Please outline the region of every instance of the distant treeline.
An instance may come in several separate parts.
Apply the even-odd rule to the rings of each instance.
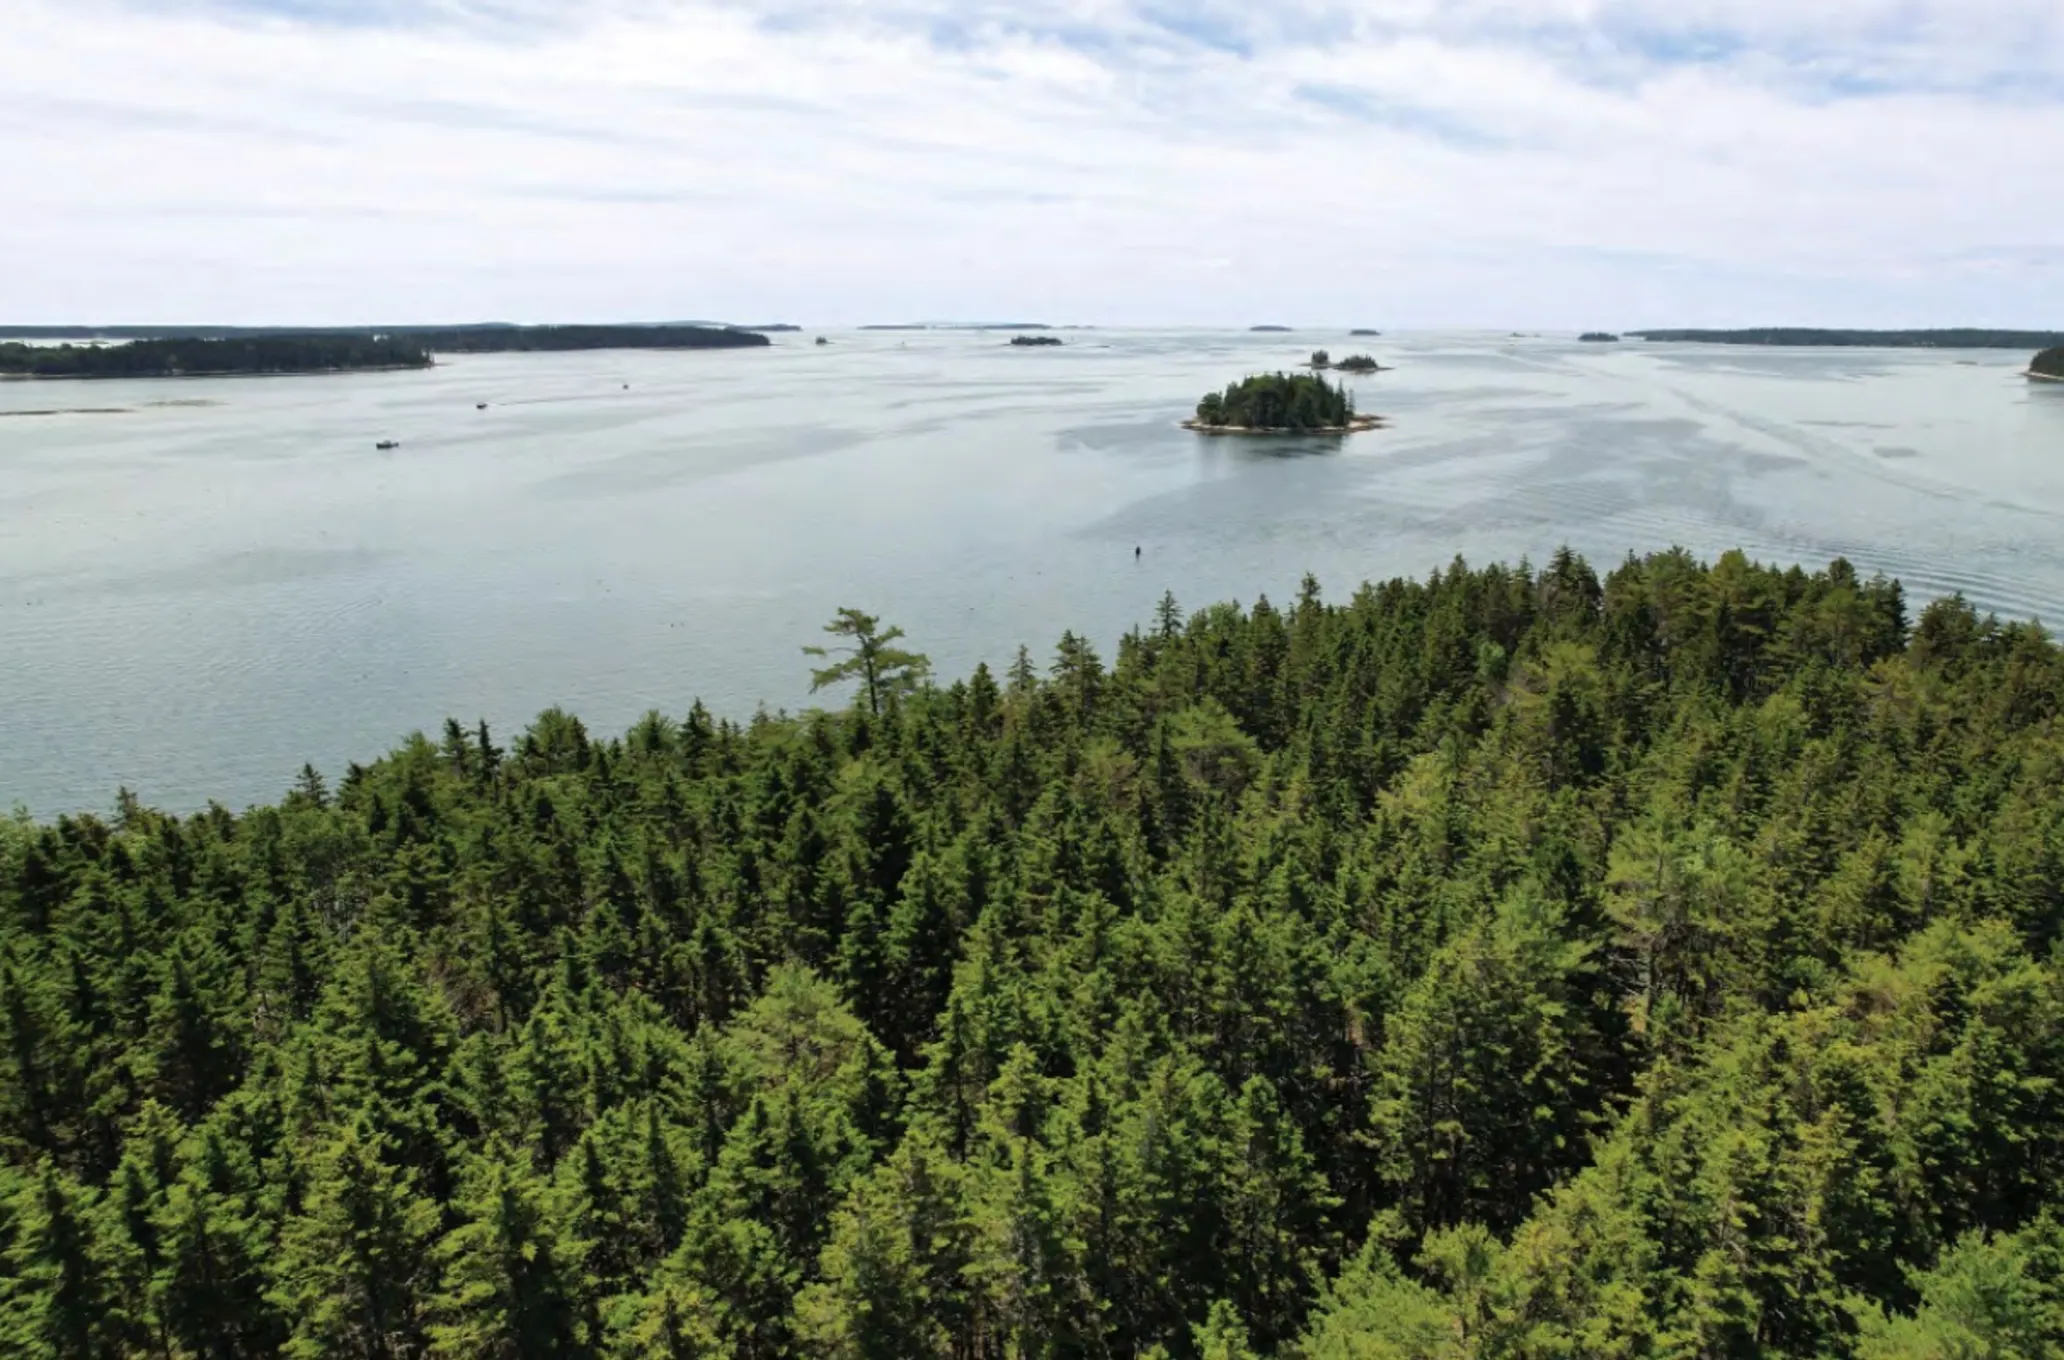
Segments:
[[[75,325],[0,325],[0,337],[11,339],[62,340],[210,339],[239,337],[384,335],[389,336],[418,336],[481,332],[508,332],[567,327],[527,327],[505,322],[414,325],[366,325],[342,327],[255,327],[215,325],[115,326]],[[716,322],[675,322],[650,325],[631,323],[601,327],[608,330],[627,329],[649,330],[677,328],[720,329],[757,332],[793,332],[801,329],[794,324],[738,325]]]
[[[772,344],[766,335],[757,332],[705,326],[568,325],[513,328],[490,328],[411,332],[408,339],[434,352],[475,353],[519,351],[563,351],[605,349],[702,349],[763,347]]]
[[[1050,325],[1043,323],[1010,322],[1006,323],[878,323],[859,326],[861,331],[916,331],[937,330],[952,331],[956,330],[977,331],[1042,331],[1052,329]]]
[[[207,339],[163,338],[103,346],[0,344],[0,375],[41,377],[114,378],[288,374],[399,368],[426,368],[433,363],[429,352],[418,340],[357,334],[255,336]]]
[[[1965,328],[1903,331],[1835,330],[1804,328],[1758,328],[1739,330],[1654,330],[1631,333],[1651,341],[1777,346],[1980,349],[2037,349],[2064,344],[2064,333]]]

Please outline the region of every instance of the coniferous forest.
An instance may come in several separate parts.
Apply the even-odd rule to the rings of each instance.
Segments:
[[[850,708],[730,724],[696,707],[607,737],[554,710],[520,734],[451,725],[368,766],[302,776],[275,806],[173,818],[123,797],[109,816],[0,823],[0,1353],[12,1357],[1163,1357],[1458,1360],[1468,1357],[2054,1357],[2064,1343],[2064,728],[2064,657],[2036,626],[1998,623],[1951,599],[1911,614],[1896,583],[1665,553],[1598,575],[1575,557],[1366,586],[1350,600],[1163,610],[1105,659],[1072,635],[1050,657],[945,682],[871,618],[844,612],[819,675]]]
[[[1279,431],[1319,430],[1344,428],[1355,419],[1354,397],[1344,386],[1335,386],[1318,375],[1275,373],[1252,376],[1232,384],[1221,392],[1207,393],[1196,406],[1196,422],[1200,427]],[[1312,368],[1327,366],[1318,362],[1324,351],[1314,352]]]

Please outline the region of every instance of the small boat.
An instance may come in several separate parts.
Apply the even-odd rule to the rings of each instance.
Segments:
[[[484,410],[488,408],[488,403],[484,402],[476,403],[476,410]]]
[[[377,442],[375,448],[380,451],[390,451],[399,447],[399,441],[389,439]]]

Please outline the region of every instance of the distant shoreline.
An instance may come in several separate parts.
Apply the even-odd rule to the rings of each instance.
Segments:
[[[2029,380],[2052,383],[2064,383],[2064,375],[2056,375],[2039,372],[2031,369],[2025,375]]]
[[[2064,344],[2064,333],[1977,328],[1949,328],[1901,330],[1865,330],[1775,327],[1726,330],[1684,329],[1658,329],[1623,333],[1654,343],[1690,343],[1785,348],[1855,348],[1979,350],[2013,349],[2042,350]]]
[[[16,382],[113,381],[156,381],[194,379],[273,378],[425,371],[437,365],[434,360],[426,364],[407,364],[331,367],[296,370],[193,372],[95,373],[57,373],[53,374],[13,373],[0,374],[0,383]]]

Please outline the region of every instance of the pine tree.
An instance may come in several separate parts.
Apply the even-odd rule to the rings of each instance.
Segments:
[[[810,657],[828,658],[835,649],[844,657],[828,667],[812,671],[812,691],[858,679],[869,715],[880,717],[884,702],[915,689],[929,674],[928,658],[892,645],[905,636],[900,627],[880,628],[879,619],[855,609],[842,608],[824,631],[849,642],[839,648],[807,647],[803,649]]]

